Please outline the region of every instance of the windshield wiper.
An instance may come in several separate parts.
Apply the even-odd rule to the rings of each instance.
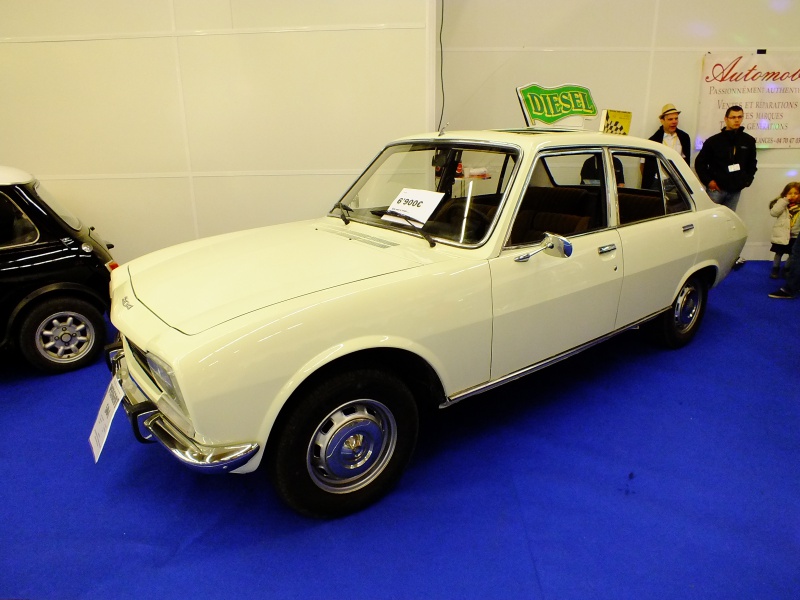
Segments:
[[[414,224],[417,223],[421,226],[424,225],[424,222],[394,210],[388,209],[381,209],[377,210],[372,210],[371,213],[376,216],[380,217],[387,216],[395,217],[404,220],[410,225],[412,229],[416,231],[429,243],[430,247],[434,247],[436,243],[430,235],[419,227]]]
[[[341,211],[341,217],[344,223],[347,225],[349,224],[350,220],[347,213],[350,213],[354,211],[351,207],[341,201],[339,201],[333,206],[333,210],[337,208]]]

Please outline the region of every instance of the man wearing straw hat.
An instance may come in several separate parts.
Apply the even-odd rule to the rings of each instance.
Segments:
[[[688,164],[690,160],[691,146],[690,137],[685,131],[678,129],[680,111],[671,103],[663,106],[660,116],[661,126],[649,139],[673,148],[681,155]],[[658,175],[655,161],[645,160],[642,177],[642,188],[648,188],[659,187]]]

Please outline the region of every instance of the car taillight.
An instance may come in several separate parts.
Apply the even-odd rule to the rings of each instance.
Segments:
[[[109,272],[110,272],[119,267],[119,264],[115,261],[110,261],[105,264],[105,266]]]

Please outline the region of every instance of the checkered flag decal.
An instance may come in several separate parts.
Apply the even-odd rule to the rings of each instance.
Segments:
[[[632,113],[628,111],[613,110],[609,109],[604,109],[601,116],[600,123],[600,132],[622,135],[629,135]]]
[[[625,128],[623,124],[616,120],[612,120],[607,113],[603,131],[607,133],[611,133],[625,135],[626,133]]]

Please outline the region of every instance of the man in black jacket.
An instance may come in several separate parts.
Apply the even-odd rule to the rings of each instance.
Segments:
[[[741,106],[730,106],[725,113],[725,126],[720,133],[713,135],[706,140],[695,161],[695,171],[713,201],[719,204],[723,204],[735,211],[738,203],[741,190],[751,185],[757,170],[755,139],[747,133],[741,125],[744,114]]]
[[[680,113],[673,104],[665,104],[659,117],[662,126],[648,139],[663,144],[676,150],[688,164],[690,162],[691,144],[689,135],[678,127]],[[656,161],[651,159],[645,159],[642,174],[642,189],[659,189],[660,185]]]

